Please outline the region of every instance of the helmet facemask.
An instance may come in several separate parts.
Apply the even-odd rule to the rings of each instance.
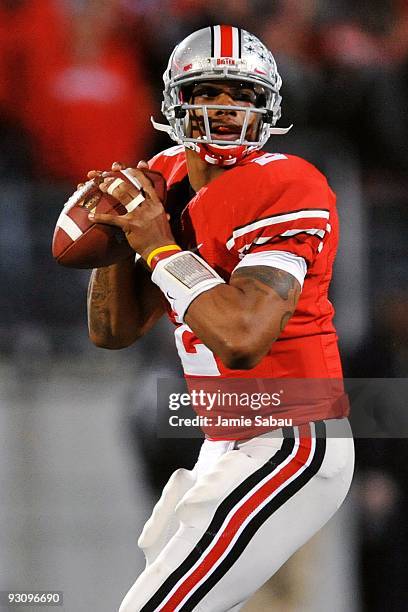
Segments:
[[[272,133],[284,135],[290,128],[274,128],[281,115],[280,105],[281,99],[279,92],[281,81],[272,55],[260,41],[247,32],[242,31],[242,57],[235,59],[208,57],[210,53],[207,38],[216,27],[196,31],[176,47],[171,56],[168,67],[163,76],[165,86],[162,111],[170,124],[166,126],[152,121],[155,128],[168,133],[173,140],[200,153],[204,149],[206,153],[203,158],[209,163],[223,165],[232,165],[245,155],[263,147]],[[195,104],[189,95],[193,87],[203,83],[212,84],[216,87],[217,81],[229,84],[237,91],[240,83],[259,93],[254,104],[239,105]],[[244,113],[240,132],[235,139],[217,138],[211,131],[211,122],[215,120],[213,111]],[[253,120],[255,114],[258,118],[259,126],[256,134],[251,134],[251,139],[247,138],[248,134],[247,129]],[[191,135],[191,120],[195,121],[201,126],[197,138]],[[259,54],[250,52],[255,40],[260,47]],[[231,30],[238,31],[237,27]]]
[[[224,91],[216,81],[195,82],[192,86],[182,88],[179,95],[184,102],[180,105],[181,113],[185,111],[184,121],[181,126],[183,143],[205,143],[225,148],[245,145],[249,147],[257,147],[264,124],[270,125],[272,121],[272,113],[266,109],[267,100],[274,94],[266,92],[264,87],[239,81],[233,82],[233,91]],[[236,134],[236,138],[217,138],[212,127],[216,125],[218,130],[222,125],[224,116],[230,116],[237,117],[238,112],[241,116],[239,122],[227,122],[231,129],[231,135]],[[236,102],[232,105],[210,104],[196,101],[197,98],[204,98],[208,91],[208,98],[214,98],[222,93],[227,95]],[[228,86],[232,81],[221,81],[220,84]],[[192,136],[193,127],[199,135]],[[245,92],[253,93],[250,100],[249,95]],[[241,97],[243,105],[239,104]]]

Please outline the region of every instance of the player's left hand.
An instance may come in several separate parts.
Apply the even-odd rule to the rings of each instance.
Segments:
[[[129,212],[120,216],[100,213],[90,214],[89,218],[94,222],[113,225],[121,228],[125,234],[130,246],[146,260],[149,254],[158,247],[170,244],[174,244],[175,240],[170,228],[168,216],[151,182],[141,170],[148,167],[146,162],[139,162],[138,168],[127,168],[128,173],[141,185],[140,189],[124,180],[113,189],[108,189],[116,179],[107,172],[103,173],[104,179],[98,188],[103,192],[108,193],[118,200],[124,205],[128,205],[141,194],[144,199],[138,206]],[[112,171],[118,171],[125,168],[122,164],[115,162],[112,166]]]

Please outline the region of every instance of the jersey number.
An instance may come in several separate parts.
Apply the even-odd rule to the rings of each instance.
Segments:
[[[221,376],[213,353],[204,344],[197,342],[197,338],[189,327],[185,323],[175,330],[175,337],[176,347],[181,360],[185,375],[206,376]]]

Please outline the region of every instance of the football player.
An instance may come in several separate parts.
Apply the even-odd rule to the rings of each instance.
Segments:
[[[272,54],[259,39],[243,29],[222,25],[200,29],[175,46],[164,76],[163,113],[169,124],[152,124],[167,133],[178,144],[129,170],[135,186],[107,175],[99,188],[128,206],[129,213],[120,217],[94,213],[92,220],[121,227],[138,257],[92,272],[89,291],[89,327],[91,340],[99,346],[115,349],[128,346],[147,332],[167,310],[175,325],[175,339],[186,377],[220,381],[227,379],[283,379],[338,380],[342,374],[328,290],[338,241],[338,224],[334,195],[321,172],[300,157],[261,151],[271,134],[286,133],[287,129],[274,127],[280,116],[281,80]],[[138,541],[146,556],[146,568],[124,598],[119,612],[237,611],[260,586],[335,513],[347,494],[352,478],[354,455],[345,402],[303,401],[290,407],[294,427],[256,429],[244,426],[224,438],[209,429],[194,470],[179,469],[172,475]],[[165,175],[169,196],[165,209],[143,171],[147,165]]]

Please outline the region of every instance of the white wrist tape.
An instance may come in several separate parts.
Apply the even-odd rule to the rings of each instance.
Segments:
[[[151,279],[162,291],[170,303],[172,309],[176,314],[177,322],[183,323],[185,313],[192,301],[202,293],[216,286],[225,282],[203,259],[189,251],[182,251],[162,260],[157,263],[153,271]]]

